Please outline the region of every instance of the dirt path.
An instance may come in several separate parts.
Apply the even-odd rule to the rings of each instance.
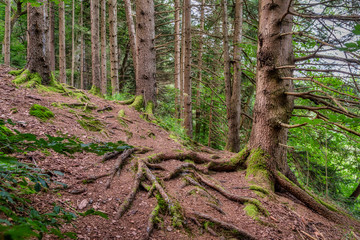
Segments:
[[[153,150],[145,154],[136,154],[126,161],[120,176],[115,176],[109,189],[105,188],[108,177],[98,179],[92,183],[84,184],[82,180],[92,176],[107,174],[114,168],[115,159],[100,163],[102,157],[89,153],[78,153],[70,157],[51,152],[50,156],[41,152],[34,153],[33,159],[40,168],[61,171],[65,175],[56,179],[70,186],[65,190],[45,192],[34,197],[34,205],[44,211],[50,209],[53,202],[69,210],[79,210],[84,211],[91,208],[108,213],[109,220],[97,216],[80,217],[75,223],[76,228],[64,225],[64,229],[76,232],[79,239],[144,239],[150,213],[156,205],[156,198],[152,196],[148,198],[148,193],[141,188],[130,208],[120,220],[114,219],[119,207],[129,193],[134,183],[134,159],[160,153],[170,153],[188,151],[178,141],[171,138],[170,133],[154,124],[143,120],[138,112],[130,108],[88,94],[91,104],[97,108],[86,113],[102,123],[101,131],[97,132],[86,130],[77,122],[83,113],[83,108],[54,107],[55,103],[69,104],[76,103],[76,99],[51,92],[39,92],[33,89],[18,88],[11,83],[12,76],[7,74],[8,69],[0,67],[0,119],[11,119],[17,123],[14,128],[22,132],[30,132],[42,137],[46,134],[54,136],[64,135],[76,137],[86,143],[95,142],[124,141],[130,145],[150,148]],[[270,213],[269,217],[260,216],[259,220],[255,220],[245,214],[244,206],[227,199],[216,191],[208,189],[208,195],[199,188],[189,185],[185,186],[182,177],[164,182],[164,187],[172,198],[179,202],[184,211],[195,211],[204,213],[232,224],[260,239],[311,239],[308,235],[316,239],[344,239],[348,232],[314,213],[289,196],[283,195],[262,198],[250,190],[243,171],[227,173],[212,173],[210,178],[234,194],[258,199]],[[150,239],[226,239],[221,232],[215,235],[189,219],[185,220],[186,228],[175,229],[171,223],[171,217],[164,213],[160,223],[152,234]],[[48,107],[55,115],[55,119],[43,123],[29,114],[29,107],[35,103]],[[165,170],[153,171],[160,179],[182,164],[179,160],[170,160],[160,164]],[[209,158],[229,159],[233,154],[223,151],[209,150],[213,153],[198,153]],[[116,117],[120,109],[125,111],[127,121],[120,124]],[[217,202],[218,210],[213,205],[213,201]],[[55,239],[48,236],[47,239]]]

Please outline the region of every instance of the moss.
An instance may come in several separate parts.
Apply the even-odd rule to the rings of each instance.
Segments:
[[[209,221],[205,221],[203,224],[205,230],[208,230],[208,227],[214,227],[215,225],[213,222]]]
[[[10,129],[5,126],[0,125],[0,136],[5,137],[13,136],[14,134]]]
[[[246,203],[245,206],[244,210],[246,214],[247,215],[253,219],[255,220],[259,220],[259,216],[260,214],[258,208],[254,204],[250,203]]]
[[[29,114],[38,118],[44,121],[48,120],[49,119],[54,117],[55,116],[53,112],[52,112],[47,108],[38,104],[33,104],[30,109]]]
[[[154,108],[154,103],[151,101],[149,101],[146,106],[145,109],[145,119],[147,120],[156,122],[153,112]]]
[[[121,101],[118,103],[125,105],[129,105],[133,103],[135,99],[135,96],[131,97],[131,98],[127,100]]]
[[[177,202],[172,206],[170,208],[170,213],[172,217],[172,226],[175,227],[179,227],[179,228],[183,227],[183,216],[181,212],[182,211],[181,208],[180,204]]]
[[[100,120],[96,119],[93,117],[85,115],[81,115],[81,119],[78,119],[78,122],[85,130],[90,131],[99,132],[103,129],[104,125],[103,124]]]
[[[133,102],[130,106],[131,107],[138,111],[140,111],[143,106],[144,99],[142,95],[137,95],[139,96],[136,96]]]
[[[11,108],[10,111],[12,114],[18,113],[18,109],[16,108]]]
[[[99,97],[103,97],[102,93],[101,92],[100,88],[97,87],[93,85],[91,89],[90,88],[89,93]]]
[[[23,85],[28,88],[33,88],[41,84],[41,78],[39,74],[37,73],[29,73],[31,72],[27,69],[25,70],[13,80],[13,84],[14,83],[17,85]]]
[[[8,72],[8,74],[15,76],[19,76],[24,70],[25,69],[21,69],[17,70],[13,70]]]
[[[247,165],[246,174],[246,178],[251,179],[255,184],[259,185],[269,191],[274,191],[274,184],[272,180],[271,182],[270,174],[267,167],[267,161],[269,157],[264,151],[259,148],[260,149],[254,149],[251,151],[246,163]]]
[[[255,191],[256,193],[260,193],[260,196],[264,197],[262,196],[266,195],[265,196],[270,194],[270,192],[266,189],[260,186],[256,185],[252,185],[248,188],[251,190]]]
[[[125,112],[122,108],[118,113],[118,117],[122,118],[125,117]]]

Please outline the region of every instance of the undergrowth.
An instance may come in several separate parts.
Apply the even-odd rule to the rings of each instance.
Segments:
[[[84,144],[75,138],[57,137],[47,135],[47,138],[38,138],[35,134],[21,133],[16,130],[12,130],[4,125],[16,125],[10,120],[5,121],[0,118],[0,239],[19,239],[36,238],[41,239],[46,234],[54,235],[61,239],[66,238],[76,239],[76,234],[72,232],[62,232],[61,228],[63,224],[70,223],[79,216],[98,215],[107,218],[107,214],[91,209],[83,213],[77,212],[69,212],[54,203],[52,212],[42,213],[32,206],[28,196],[32,194],[38,194],[43,190],[49,189],[49,183],[59,184],[66,188],[65,184],[53,180],[51,176],[59,175],[63,175],[63,172],[56,171],[46,174],[40,169],[33,165],[19,161],[13,154],[26,156],[29,152],[38,151],[46,151],[51,150],[66,155],[70,155],[76,152],[91,152],[100,155],[114,151],[122,151],[131,147],[122,142],[92,143]]]

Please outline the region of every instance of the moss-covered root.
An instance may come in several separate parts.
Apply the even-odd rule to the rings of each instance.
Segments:
[[[203,213],[197,212],[191,212],[192,215],[196,216],[196,218],[198,218],[206,220],[211,222],[216,225],[216,226],[228,231],[235,237],[238,239],[249,240],[255,240],[256,238],[250,234],[243,230],[229,223],[227,223],[215,218]]]
[[[158,203],[151,213],[149,217],[149,218],[146,230],[146,236],[144,238],[145,240],[149,239],[153,230],[155,226],[159,221],[160,206]]]
[[[311,196],[305,191],[292,182],[279,172],[274,174],[274,176],[277,184],[285,190],[292,194],[294,196],[301,201],[308,207],[324,217],[336,223],[343,224],[351,224],[356,227],[360,229],[360,223],[345,216],[336,211],[332,211],[336,209],[330,209],[316,200],[315,198]]]
[[[140,109],[143,108],[144,104],[144,99],[142,95],[137,95],[139,96],[136,96],[133,102],[130,106],[131,107],[138,111],[142,110]]]
[[[24,70],[25,69],[21,69],[17,70],[13,70],[8,72],[8,74],[15,76],[19,76]]]
[[[245,148],[233,157],[228,161],[219,162],[213,161],[209,163],[208,168],[209,170],[216,171],[235,171],[236,169],[244,167],[244,164],[246,160],[250,153],[246,147]]]
[[[135,96],[131,97],[130,99],[122,101],[118,101],[119,104],[124,105],[129,105],[133,103],[135,99]]]
[[[45,121],[49,119],[54,117],[55,116],[53,112],[52,112],[47,108],[38,104],[33,104],[30,109],[29,114],[38,118],[41,120]]]
[[[131,191],[123,202],[120,206],[118,211],[115,216],[116,219],[118,219],[123,216],[124,213],[128,210],[135,198],[137,192],[140,186],[142,175],[143,177],[143,173],[144,165],[142,161],[139,161],[138,164],[138,168],[135,179],[133,187]]]
[[[99,97],[103,97],[102,92],[101,94],[101,89],[93,85],[91,89],[90,88],[89,93]]]
[[[21,74],[16,77],[13,81],[16,85],[23,85],[28,88],[33,88],[41,84],[41,78],[39,74],[37,73],[32,73],[27,69],[25,69]]]
[[[252,149],[246,161],[246,167],[247,165],[246,172],[246,177],[250,182],[255,184],[265,189],[269,192],[273,192],[274,190],[274,184],[271,178],[270,172],[268,166],[268,159],[269,157],[263,150],[259,149]]]
[[[154,103],[151,101],[149,101],[146,105],[145,109],[144,118],[149,121],[153,121],[156,122],[156,119],[153,113],[154,109]]]

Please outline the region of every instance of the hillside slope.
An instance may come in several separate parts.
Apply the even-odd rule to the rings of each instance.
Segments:
[[[70,225],[64,226],[64,230],[77,232],[79,239],[142,239],[146,236],[149,216],[158,203],[154,194],[148,197],[148,192],[141,186],[130,207],[120,219],[116,219],[116,214],[135,184],[136,159],[145,159],[158,153],[171,154],[185,153],[189,151],[167,131],[141,118],[140,113],[129,107],[99,98],[86,93],[90,100],[83,105],[77,99],[52,92],[40,92],[35,89],[17,87],[10,81],[14,78],[6,73],[9,69],[0,67],[0,119],[12,119],[17,124],[11,128],[45,137],[46,134],[54,136],[74,136],[86,143],[95,142],[110,142],[123,141],[130,145],[151,150],[145,153],[134,153],[125,163],[120,172],[120,177],[116,174],[109,188],[105,187],[110,176],[104,176],[113,170],[116,158],[101,163],[102,157],[91,153],[76,153],[72,156],[66,156],[53,152],[36,152],[31,156],[32,162],[42,169],[62,171],[65,175],[56,177],[58,181],[68,184],[68,188],[57,191],[51,190],[32,197],[34,207],[46,212],[55,203],[70,211],[80,210],[84,211],[91,208],[107,213],[110,219],[94,216],[80,217],[75,222],[76,228]],[[210,221],[194,213],[200,213],[218,220],[232,225],[250,234],[256,239],[351,239],[356,237],[347,226],[339,226],[318,215],[307,208],[291,196],[283,194],[267,195],[251,190],[244,171],[216,173],[212,172],[200,175],[233,195],[255,198],[259,200],[264,208],[269,212],[269,216],[259,215],[248,216],[251,211],[246,214],[245,205],[230,200],[215,190],[203,184],[197,186],[185,184],[184,177],[188,179],[193,170],[186,170],[174,179],[162,181],[163,187],[174,202],[178,202],[181,207],[180,211],[185,218],[182,227],[175,227],[170,214],[162,209],[155,228],[149,239],[231,239],[236,235],[232,230],[226,231]],[[160,179],[167,177],[167,175],[185,162],[173,159],[164,161],[153,167],[152,172]],[[52,120],[44,122],[29,114],[29,109],[34,104],[39,104],[49,108],[56,115]],[[198,146],[198,156],[209,159],[230,159],[234,154]],[[93,120],[87,130],[79,123],[84,119]],[[125,117],[121,122],[116,118],[120,110],[124,110]],[[82,181],[95,176],[103,176],[90,183]],[[199,163],[198,167],[200,172],[204,165]],[[45,239],[55,239],[52,235]]]

